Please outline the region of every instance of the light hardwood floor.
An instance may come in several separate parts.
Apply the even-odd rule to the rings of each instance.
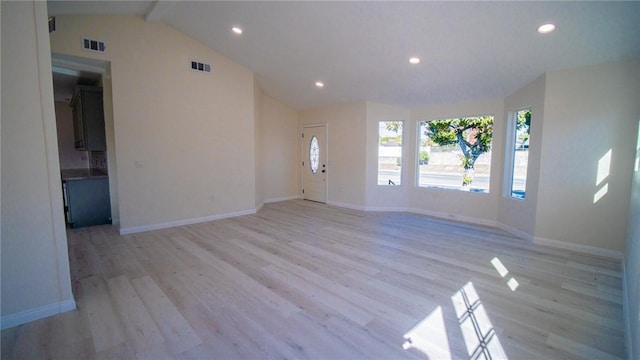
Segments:
[[[619,261],[534,245],[495,229],[463,224],[406,213],[369,213],[298,200],[267,205],[254,215],[119,237],[116,226],[104,226],[73,230],[68,233],[73,289],[79,309],[2,331],[2,359],[87,359],[91,358],[148,359],[177,358],[183,359],[296,358],[346,359],[367,358],[389,359],[416,358],[604,359],[625,357],[621,299],[621,277]]]

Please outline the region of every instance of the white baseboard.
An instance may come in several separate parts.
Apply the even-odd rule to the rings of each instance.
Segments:
[[[299,199],[302,197],[299,195],[294,195],[290,196],[282,197],[268,199],[264,200],[263,204],[279,202],[283,201],[287,201],[292,200]]]
[[[573,251],[589,255],[605,257],[616,260],[621,260],[623,256],[622,252],[593,246],[571,243],[565,241],[561,241],[540,237],[536,237],[528,233],[498,222],[497,226],[501,229],[511,234],[523,239],[539,245]]]
[[[375,211],[382,212],[386,211],[393,212],[409,212],[447,220],[451,220],[471,224],[492,227],[501,229],[513,235],[523,239],[540,245],[570,250],[586,254],[605,257],[617,260],[621,260],[623,256],[622,252],[593,246],[572,243],[544,238],[540,237],[536,237],[523,231],[501,223],[492,220],[463,216],[429,210],[415,208],[393,207],[365,207],[335,202],[329,202],[328,205],[366,211]]]
[[[377,207],[357,207],[352,205],[344,206],[346,204],[336,203],[332,203],[328,204],[343,207],[359,210],[378,212],[405,212],[419,214],[441,219],[450,220],[477,225],[493,227],[497,227],[497,223],[495,221],[471,217],[462,216],[453,214],[428,210],[416,208],[398,207],[383,207],[385,206]]]
[[[633,350],[639,351],[632,348],[631,327],[631,312],[629,306],[629,294],[628,283],[625,259],[623,257],[622,262],[622,291],[623,319],[625,328],[624,328],[627,359],[634,359],[634,355],[636,355]]]
[[[162,229],[193,224],[217,220],[233,217],[255,214],[257,209],[250,209],[234,212],[221,214],[204,217],[187,219],[155,224],[131,227],[124,228],[120,228],[120,235],[124,235],[142,232]]]
[[[327,205],[339,207],[356,210],[365,211],[367,210],[364,206],[346,203],[337,202],[333,201],[327,201]]]
[[[411,208],[406,210],[409,212],[429,216],[442,219],[456,221],[471,224],[492,227],[497,227],[497,222],[490,220],[472,217],[463,216],[447,213],[415,208]]]
[[[528,241],[533,242],[533,235],[530,234],[521,230],[498,222],[497,227],[511,234],[520,238]]]
[[[411,212],[409,208],[403,207],[387,207],[381,206],[375,207],[367,206],[366,208],[365,206],[365,211],[378,212]]]
[[[76,309],[76,304],[74,299],[68,299],[70,300],[66,300],[60,303],[60,313],[65,313],[63,312],[71,311]]]
[[[587,245],[571,243],[563,241],[554,240],[541,237],[533,237],[533,242],[540,245],[564,249],[578,252],[586,254],[598,256],[605,257],[616,260],[622,260],[623,256],[622,252],[620,251],[608,249]]]
[[[0,317],[0,327],[2,330],[47,317],[76,309],[76,304],[73,298],[64,301],[35,308],[16,313]]]

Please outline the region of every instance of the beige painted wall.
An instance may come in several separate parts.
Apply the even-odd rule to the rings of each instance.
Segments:
[[[405,208],[408,202],[408,195],[415,184],[415,149],[415,135],[416,123],[410,119],[410,110],[405,108],[370,102],[366,102],[366,109],[367,113],[366,140],[366,209]],[[379,121],[394,121],[403,120],[403,164],[401,172],[401,182],[399,186],[378,186],[378,157]]]
[[[298,129],[298,112],[261,92],[260,113],[262,128],[262,134],[260,142],[260,153],[259,162],[262,168],[262,189],[264,196],[264,201],[269,202],[281,199],[288,199],[300,196],[300,185],[301,151],[300,133]]]
[[[254,121],[254,159],[255,183],[254,181],[255,189],[255,195],[254,204],[256,209],[258,209],[264,204],[264,188],[263,184],[264,180],[264,168],[261,154],[263,141],[263,134],[264,130],[262,116],[262,92],[254,75],[253,83]]]
[[[511,185],[504,182],[509,176],[506,164],[507,153],[511,151],[511,146],[504,154],[501,161],[505,169],[503,177],[497,177],[503,186],[496,190],[502,190],[503,196],[499,197],[498,220],[500,225],[513,232],[529,239],[533,238],[536,216],[536,210],[540,172],[540,157],[544,119],[545,74],[528,85],[508,96],[505,100],[504,122],[502,126],[506,145],[506,138],[513,133],[507,134],[507,127],[508,119],[514,116],[517,111],[526,108],[530,108],[532,113],[529,155],[527,169],[526,192],[525,199],[514,199],[509,194],[509,190],[503,187]]]
[[[55,111],[57,134],[57,138],[59,150],[60,169],[68,169],[85,168],[89,167],[89,157],[88,152],[75,150],[74,145],[73,114],[68,102],[60,101],[55,101]]]
[[[612,250],[623,251],[625,247],[632,174],[637,121],[640,110],[638,95],[640,91],[640,60],[578,68],[547,73],[546,80],[539,191],[537,205],[535,237],[556,240],[579,245],[593,246]],[[596,184],[599,160],[610,150],[612,151],[611,163],[609,175],[602,184]],[[608,183],[608,193],[594,204],[594,194]]]
[[[366,101],[323,108],[304,110],[300,112],[300,127],[311,124],[328,124],[328,159],[327,170],[328,192],[328,203],[345,206],[359,208],[365,208],[366,158]]]
[[[216,216],[249,212],[256,208],[256,150],[253,74],[198,42],[161,23],[147,23],[140,17],[112,16],[56,16],[57,30],[51,34],[51,48],[56,53],[95,58],[110,61],[113,108],[117,185],[121,230],[132,231]],[[88,37],[105,41],[108,51],[104,54],[81,51],[79,38]],[[188,63],[192,59],[212,64],[212,73],[202,73],[191,70]]]
[[[109,178],[109,185],[112,221],[115,225],[120,223],[119,208],[119,201],[117,181],[118,177],[117,172],[117,161],[115,149],[115,142],[112,93],[110,66],[108,66],[102,79],[103,95],[103,104],[105,120],[105,132],[107,147],[107,162]]]
[[[46,2],[6,2],[0,3],[1,21],[1,41],[2,45],[1,68],[2,85],[1,96],[2,107],[1,158],[2,167],[1,178],[1,310],[2,328],[75,308],[70,283],[66,233],[64,222],[51,70],[50,50],[48,40]]]
[[[432,120],[462,116],[494,115],[494,130],[492,142],[490,189],[490,193],[478,193],[468,192],[451,189],[425,188],[414,187],[409,195],[409,207],[416,210],[435,215],[456,219],[496,225],[499,199],[502,192],[501,188],[503,169],[502,155],[504,147],[504,103],[503,99],[424,107],[411,110],[411,119],[413,123],[425,120]],[[417,140],[414,129],[413,138]],[[415,153],[412,158],[415,164]]]
[[[625,309],[624,313],[627,324],[627,355],[629,359],[636,359],[640,358],[640,111],[635,118],[638,118],[635,157],[632,187],[629,213],[626,251],[624,261],[624,271],[625,277],[623,280],[625,289],[623,302]]]

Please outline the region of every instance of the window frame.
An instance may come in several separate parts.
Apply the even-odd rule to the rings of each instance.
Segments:
[[[378,120],[377,141],[377,156],[376,160],[377,164],[376,179],[376,186],[395,187],[399,187],[403,185],[404,181],[403,171],[403,167],[405,163],[404,155],[405,149],[405,138],[406,120]],[[398,134],[401,140],[400,149],[400,163],[398,166],[400,167],[399,172],[399,183],[391,183],[392,179],[387,179],[390,182],[380,183],[380,161],[381,137],[381,123],[388,123],[390,122],[398,122],[402,123],[402,127],[400,132]]]
[[[513,185],[515,176],[516,158],[518,129],[517,131],[517,117],[520,112],[528,110],[533,114],[533,110],[531,106],[525,106],[508,113],[507,130],[506,135],[505,150],[505,162],[504,167],[505,171],[504,178],[503,195],[504,197],[519,201],[523,201],[526,199],[527,185],[527,174],[525,174],[523,197],[514,196]],[[529,124],[529,140],[531,137],[531,124]],[[529,160],[527,157],[527,172],[528,174]],[[526,151],[530,151],[530,146],[528,146]]]
[[[487,116],[492,117],[492,126],[495,126],[495,122],[496,118],[495,113],[490,112],[472,115],[450,116],[443,116],[435,118],[420,120],[416,120],[416,149],[415,153],[416,159],[415,164],[415,187],[422,189],[430,189],[459,191],[480,194],[489,195],[491,191],[491,176],[494,139],[493,137],[495,130],[492,132],[490,150],[481,155],[487,154],[489,157],[488,183],[486,189],[482,187],[481,191],[471,190],[466,190],[461,187],[441,185],[420,185],[420,178],[421,173],[420,168],[420,152],[422,136],[421,123],[428,123],[432,121],[467,118],[477,118]],[[455,148],[459,149],[459,144],[455,144]]]

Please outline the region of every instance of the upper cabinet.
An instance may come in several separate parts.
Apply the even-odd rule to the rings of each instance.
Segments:
[[[76,91],[72,99],[70,104],[73,110],[73,114],[74,134],[75,142],[74,146],[76,150],[93,151],[106,151],[105,123],[104,119],[103,102],[103,93],[101,87],[89,86],[77,86]]]

